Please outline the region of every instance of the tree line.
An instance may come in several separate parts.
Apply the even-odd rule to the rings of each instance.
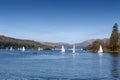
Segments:
[[[12,38],[1,35],[0,36],[0,49],[4,49],[8,48],[8,50],[11,46],[12,47],[15,49],[24,47],[23,46],[28,49],[34,48],[38,48],[39,47],[44,49],[48,49],[49,47],[49,49],[53,47],[45,45],[44,45],[38,42],[31,40],[24,40]]]

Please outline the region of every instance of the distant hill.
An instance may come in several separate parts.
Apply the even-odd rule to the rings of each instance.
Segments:
[[[66,49],[67,47],[67,49],[72,47],[72,45],[68,43],[60,42],[55,43],[51,42],[41,42],[42,44],[50,46],[57,48],[61,48],[61,47],[63,44]]]
[[[24,46],[26,48],[36,48],[40,47],[45,49],[46,48],[53,48],[50,46],[44,45],[38,42],[31,40],[25,40],[19,39],[8,37],[1,35],[0,36],[0,49],[4,49],[12,47],[16,49]]]
[[[76,48],[83,48],[89,45],[97,39],[89,39],[91,40],[87,40],[80,43],[76,43]]]
[[[41,42],[42,44],[50,46],[57,48],[61,48],[62,45],[64,45],[66,49],[69,49],[73,47],[73,45],[68,43],[60,42],[56,43],[50,42]],[[94,39],[89,39],[91,40],[87,40],[80,43],[75,43],[77,49],[80,49],[85,47],[89,45],[94,41],[96,40]]]
[[[28,49],[31,48],[36,48],[40,47],[45,49],[45,48],[49,49],[47,48],[61,48],[62,45],[64,45],[66,49],[68,49],[72,48],[72,44],[61,42],[54,43],[52,42],[39,42],[32,40],[28,40],[18,39],[10,37],[4,36],[5,35],[0,35],[0,49],[4,49],[12,47],[16,49],[19,48],[23,47],[24,45],[26,49],[27,47]],[[92,40],[87,40],[83,42],[79,43],[77,43],[75,44],[77,49],[83,48],[89,45],[94,41],[96,40],[94,39],[90,39]]]

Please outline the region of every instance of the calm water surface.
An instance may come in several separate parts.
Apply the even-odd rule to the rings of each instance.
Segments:
[[[0,80],[120,80],[120,54],[118,53],[113,54],[115,55],[108,53],[103,53],[105,54],[101,57],[96,53],[86,52],[88,51],[82,51],[78,50],[77,53],[80,55],[74,56],[72,56],[71,53],[73,51],[68,50],[65,54],[61,54],[59,50],[47,51],[28,50],[27,50],[24,52],[16,50],[12,51],[6,50],[0,50]]]

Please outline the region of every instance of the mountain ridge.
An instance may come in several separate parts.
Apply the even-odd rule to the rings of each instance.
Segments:
[[[56,43],[52,42],[41,42],[42,44],[50,46],[57,48],[61,48],[61,47],[63,44],[65,48],[68,49],[73,47],[73,44],[68,43],[64,42],[54,42]],[[89,45],[94,41],[97,39],[90,39],[79,43],[75,43],[76,48],[79,49],[83,48]]]

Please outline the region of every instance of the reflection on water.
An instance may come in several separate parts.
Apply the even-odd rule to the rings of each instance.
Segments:
[[[120,79],[120,58],[117,56],[120,56],[120,54],[118,53],[112,53],[110,54],[114,57],[112,58],[113,60],[111,62],[111,74],[113,78],[113,80],[115,80]]]
[[[118,62],[119,64],[118,60],[113,60],[112,65],[111,63],[112,67],[111,65],[112,68],[111,69],[111,74],[114,79],[118,79],[120,77],[119,74],[119,69],[120,65],[119,67]]]
[[[103,71],[102,70],[103,67],[101,66],[103,65],[102,60],[102,56],[99,56],[99,77],[102,78]]]
[[[31,60],[38,59],[56,59],[67,58],[66,56],[61,56],[49,55],[33,55],[35,56],[31,56],[27,58],[18,58],[21,59],[30,59],[28,60],[33,59]]]
[[[113,52],[109,54],[112,56],[115,57],[120,57],[120,53],[114,52]]]
[[[12,51],[0,50],[0,80],[119,80],[120,78],[120,58],[119,53],[117,54],[113,53],[113,54],[106,53],[105,52],[103,56],[100,56],[96,53],[86,52],[78,50],[77,49],[77,53],[80,55],[72,56],[72,51],[68,50],[67,49],[65,54],[60,54],[62,53],[58,50],[52,51],[43,51],[31,50],[23,52],[17,51]],[[37,52],[37,54],[34,54],[32,53]]]

